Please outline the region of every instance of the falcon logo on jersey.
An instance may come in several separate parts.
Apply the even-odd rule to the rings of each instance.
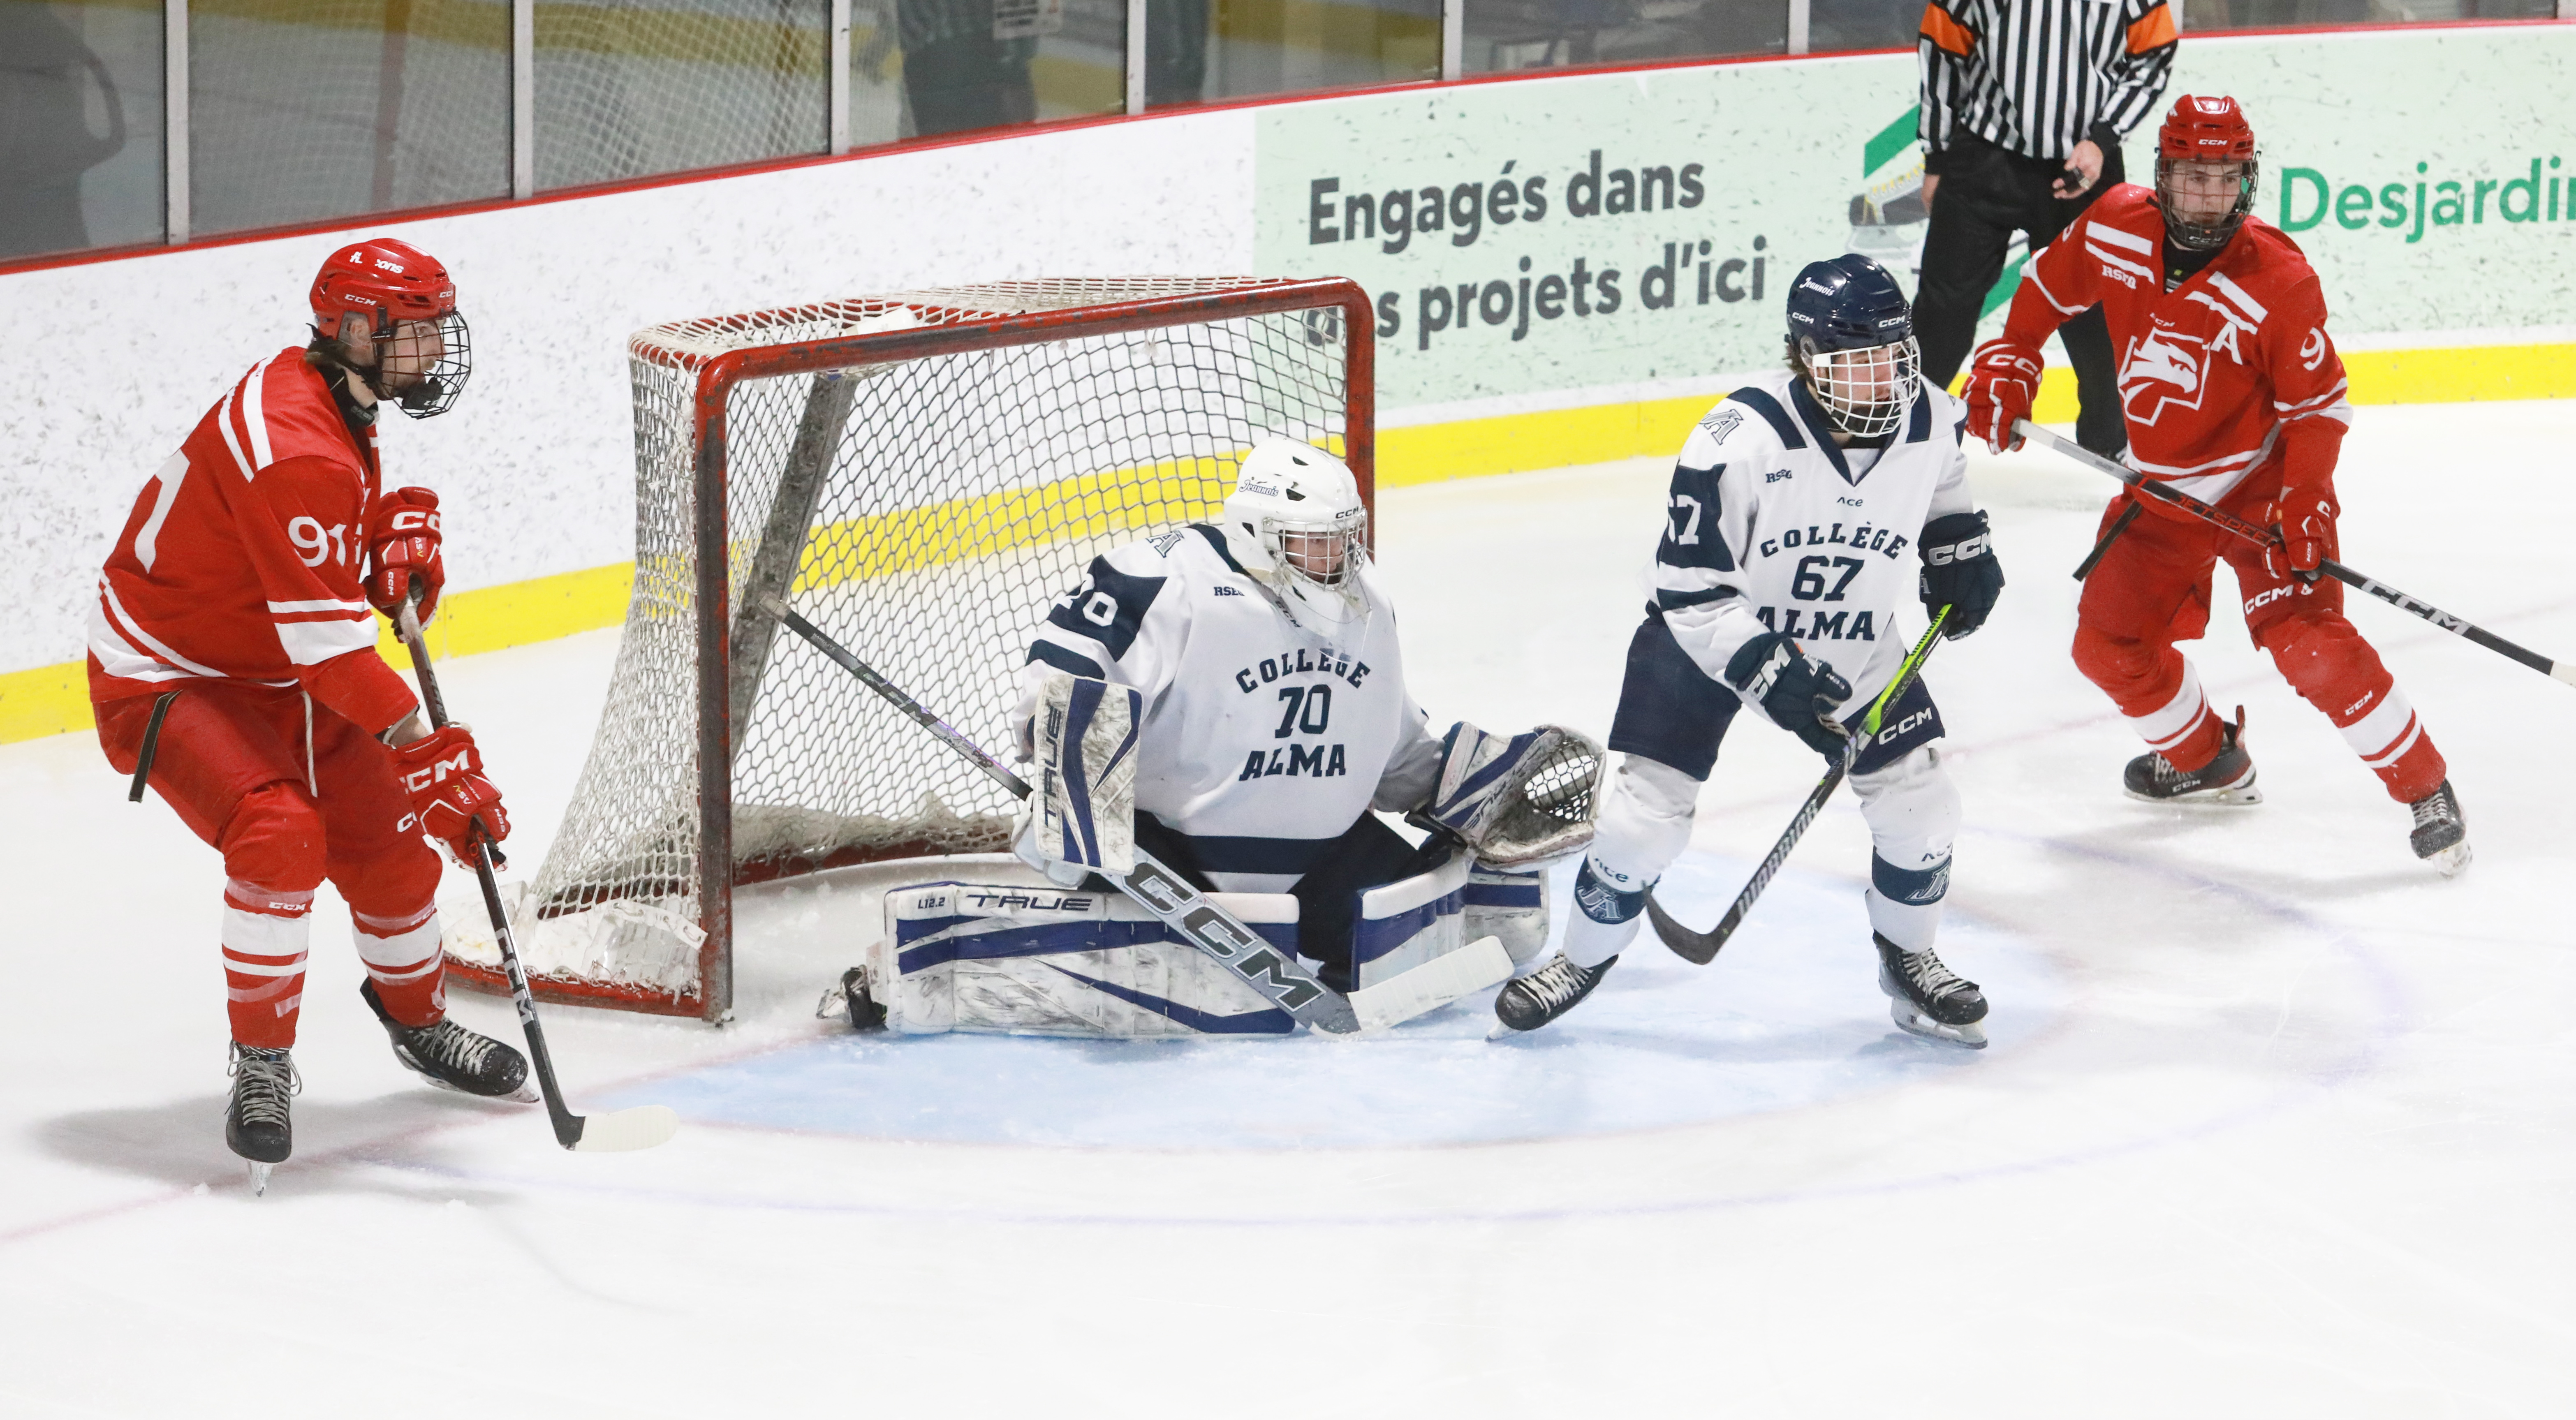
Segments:
[[[2202,400],[2207,352],[2199,338],[2160,328],[2152,330],[2131,345],[2117,381],[2126,417],[2142,425],[2153,426],[2168,406],[2197,412]]]

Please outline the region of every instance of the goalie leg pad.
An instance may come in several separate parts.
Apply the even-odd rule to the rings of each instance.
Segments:
[[[1501,983],[1510,974],[1511,957],[1497,937],[1472,935],[1467,929],[1476,868],[1470,856],[1459,852],[1432,869],[1357,893],[1353,936],[1354,988],[1349,999],[1365,1028],[1387,1027],[1432,1011],[1471,992]]]
[[[1575,964],[1589,969],[1613,958],[1635,937],[1642,919],[1644,895],[1688,844],[1701,782],[1674,767],[1637,754],[1624,755],[1606,793],[1599,830],[1586,857],[1575,894],[1577,910],[1569,914],[1562,953]]]
[[[1122,1039],[1289,1033],[1295,1021],[1123,895],[947,881],[888,891],[885,933],[869,951],[869,977],[892,1030],[908,1034],[959,1032]],[[1210,894],[1283,951],[1294,949],[1298,905],[1292,896],[1268,894]]]
[[[1527,964],[1545,950],[1551,921],[1546,878],[1541,870],[1515,871],[1493,868],[1480,863],[1470,871],[1465,890],[1462,936],[1470,942],[1490,935],[1498,939],[1515,965]]]
[[[1873,839],[1872,884],[1865,897],[1873,929],[1910,953],[1933,947],[1950,878],[1953,845],[1960,817],[1960,800],[1935,747],[1926,743],[1872,772],[1852,775],[1851,781]]]
[[[1016,850],[1057,882],[1080,883],[1079,868],[1121,877],[1134,869],[1134,781],[1141,702],[1135,689],[1051,669],[1037,682],[1034,724],[1037,776]]]

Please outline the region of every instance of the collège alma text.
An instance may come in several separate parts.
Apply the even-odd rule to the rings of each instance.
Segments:
[[[1417,238],[1467,249],[1494,230],[1511,225],[1698,208],[1707,197],[1703,163],[1606,168],[1599,149],[1555,191],[1547,174],[1514,177],[1515,159],[1492,180],[1345,194],[1337,176],[1310,181],[1306,232],[1310,246],[1372,241],[1383,256],[1404,253]],[[1511,340],[1525,339],[1533,321],[1615,314],[1626,301],[1620,270],[1577,255],[1566,272],[1533,273],[1532,258],[1523,256],[1515,278],[1438,282],[1417,291],[1413,319],[1418,349],[1428,349],[1433,334],[1477,322],[1511,327]],[[1709,262],[1710,241],[1664,243],[1661,260],[1650,264],[1639,280],[1638,300],[1646,310],[1670,308],[1685,285],[1681,273],[1696,264],[1697,303],[1757,299],[1762,295],[1765,239],[1755,237],[1752,257]],[[1378,295],[1376,335],[1388,339],[1403,330],[1402,292],[1389,290]]]

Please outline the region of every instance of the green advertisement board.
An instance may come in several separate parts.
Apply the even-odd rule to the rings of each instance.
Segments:
[[[1377,298],[1381,406],[1391,410],[1585,390],[1624,390],[1757,369],[1780,358],[1780,298],[1803,263],[1849,250],[1869,250],[1912,287],[1922,231],[1914,58],[1907,54],[1566,77],[1279,106],[1255,115],[1255,259],[1261,275],[1350,275]],[[2560,27],[2514,27],[2186,40],[2160,109],[2184,92],[2233,92],[2247,105],[2263,144],[2263,216],[2290,231],[2314,260],[2344,338],[2576,324],[2576,286],[2560,273],[2576,249],[2576,175],[2555,150],[2576,113],[2563,72],[2576,57],[2576,35]],[[2126,154],[2141,181],[2152,172],[2151,130],[2132,135]]]

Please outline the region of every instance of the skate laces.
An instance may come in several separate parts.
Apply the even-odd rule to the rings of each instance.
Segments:
[[[1589,973],[1567,959],[1561,958],[1519,982],[1551,1012],[1571,1000],[1581,992]]]
[[[456,1025],[452,1020],[443,1020],[438,1025],[424,1029],[414,1028],[410,1044],[415,1051],[425,1056],[435,1057],[438,1063],[469,1076],[480,1076],[499,1042]]]
[[[287,1051],[233,1045],[228,1074],[237,1081],[235,1091],[243,1124],[286,1124],[289,1119],[289,1101],[301,1088],[300,1076]]]
[[[1969,983],[1946,966],[1933,951],[1928,950],[1918,953],[1900,953],[1902,966],[1909,979],[1925,994],[1937,1000],[1968,988]]]
[[[2440,789],[2431,794],[2410,804],[2414,827],[2421,828],[2430,826],[2455,824],[2461,821],[2448,794]]]

